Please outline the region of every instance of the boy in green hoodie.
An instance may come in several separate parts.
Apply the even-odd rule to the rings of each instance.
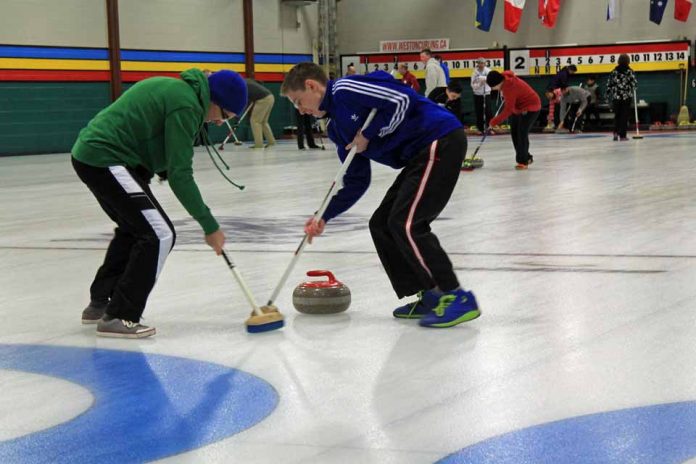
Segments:
[[[91,302],[82,315],[82,324],[97,324],[97,335],[110,337],[139,338],[155,335],[155,329],[139,323],[149,295],[175,241],[175,228],[149,189],[149,182],[155,173],[167,178],[176,197],[203,229],[206,243],[220,255],[225,241],[225,236],[205,203],[193,178],[193,141],[204,122],[223,123],[225,119],[240,114],[247,102],[247,90],[243,78],[233,71],[219,71],[207,76],[199,70],[192,69],[181,73],[181,78],[155,77],[138,82],[113,103],[97,114],[80,133],[72,151],[72,164],[78,176],[88,187],[106,213],[117,225],[103,264],[99,269],[90,289]]]

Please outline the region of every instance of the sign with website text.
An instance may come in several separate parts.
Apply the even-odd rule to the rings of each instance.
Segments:
[[[396,52],[400,53],[407,52],[419,52],[426,48],[436,51],[449,50],[450,38],[441,38],[439,39],[424,39],[402,40],[396,40],[380,41],[380,52]]]
[[[504,50],[490,50],[445,51],[438,54],[448,66],[451,78],[460,78],[471,77],[474,68],[478,59],[482,57],[487,60],[487,65],[492,69],[502,71],[504,67]],[[425,77],[424,70],[425,66],[420,60],[419,53],[412,53],[394,54],[381,53],[377,54],[359,54],[359,67],[356,62],[357,71],[362,74],[379,70],[395,73],[399,64],[406,64],[410,72],[420,79]]]
[[[631,68],[635,71],[659,71],[684,69],[688,66],[690,57],[690,42],[685,41],[640,43],[630,44],[587,46],[559,47],[543,47],[523,49],[511,49],[509,68],[519,75],[524,76],[531,76],[555,74],[562,68],[569,65],[576,65],[579,73],[609,73],[618,65],[618,57],[622,54],[627,54],[631,60]]]

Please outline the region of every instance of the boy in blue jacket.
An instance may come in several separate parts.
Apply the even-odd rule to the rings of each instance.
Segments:
[[[289,98],[301,113],[330,118],[327,135],[337,146],[340,160],[344,161],[350,149],[357,146],[357,153],[343,179],[343,186],[332,199],[320,221],[308,220],[305,229],[310,239],[322,233],[327,222],[350,208],[366,191],[370,183],[370,160],[402,170],[370,220],[369,227],[377,251],[398,298],[418,294],[418,300],[393,310],[396,318],[420,319],[420,325],[427,327],[448,327],[477,318],[480,314],[473,292],[462,290],[448,257],[429,226],[445,207],[458,180],[462,161],[466,153],[467,141],[461,123],[450,113],[382,71],[329,80],[321,67],[312,63],[300,63],[291,69],[281,86],[281,94]],[[360,129],[373,107],[377,109],[376,116],[363,133]]]

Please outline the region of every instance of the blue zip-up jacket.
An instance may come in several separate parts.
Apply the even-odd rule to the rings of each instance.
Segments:
[[[403,168],[419,152],[435,141],[462,127],[461,123],[450,112],[417,93],[384,71],[377,71],[366,75],[353,75],[328,82],[325,95],[320,107],[331,119],[328,126],[328,136],[337,145],[339,157],[342,163],[349,152],[345,148],[355,137],[372,109],[377,107],[377,112],[373,120],[363,133],[369,141],[366,151],[356,155],[343,178],[343,186],[333,198],[322,217],[326,222],[344,212],[354,205],[369,187],[371,177],[370,160],[398,169]]]

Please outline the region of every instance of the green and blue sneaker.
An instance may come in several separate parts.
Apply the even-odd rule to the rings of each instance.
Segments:
[[[449,327],[478,318],[481,313],[478,307],[474,294],[462,289],[444,293],[440,298],[439,303],[429,313],[423,316],[419,322],[421,326],[425,327],[444,328]]]
[[[396,308],[393,312],[393,316],[397,318],[412,319],[420,319],[438,305],[439,298],[436,294],[429,290],[427,291],[420,291],[417,295],[418,300]]]

